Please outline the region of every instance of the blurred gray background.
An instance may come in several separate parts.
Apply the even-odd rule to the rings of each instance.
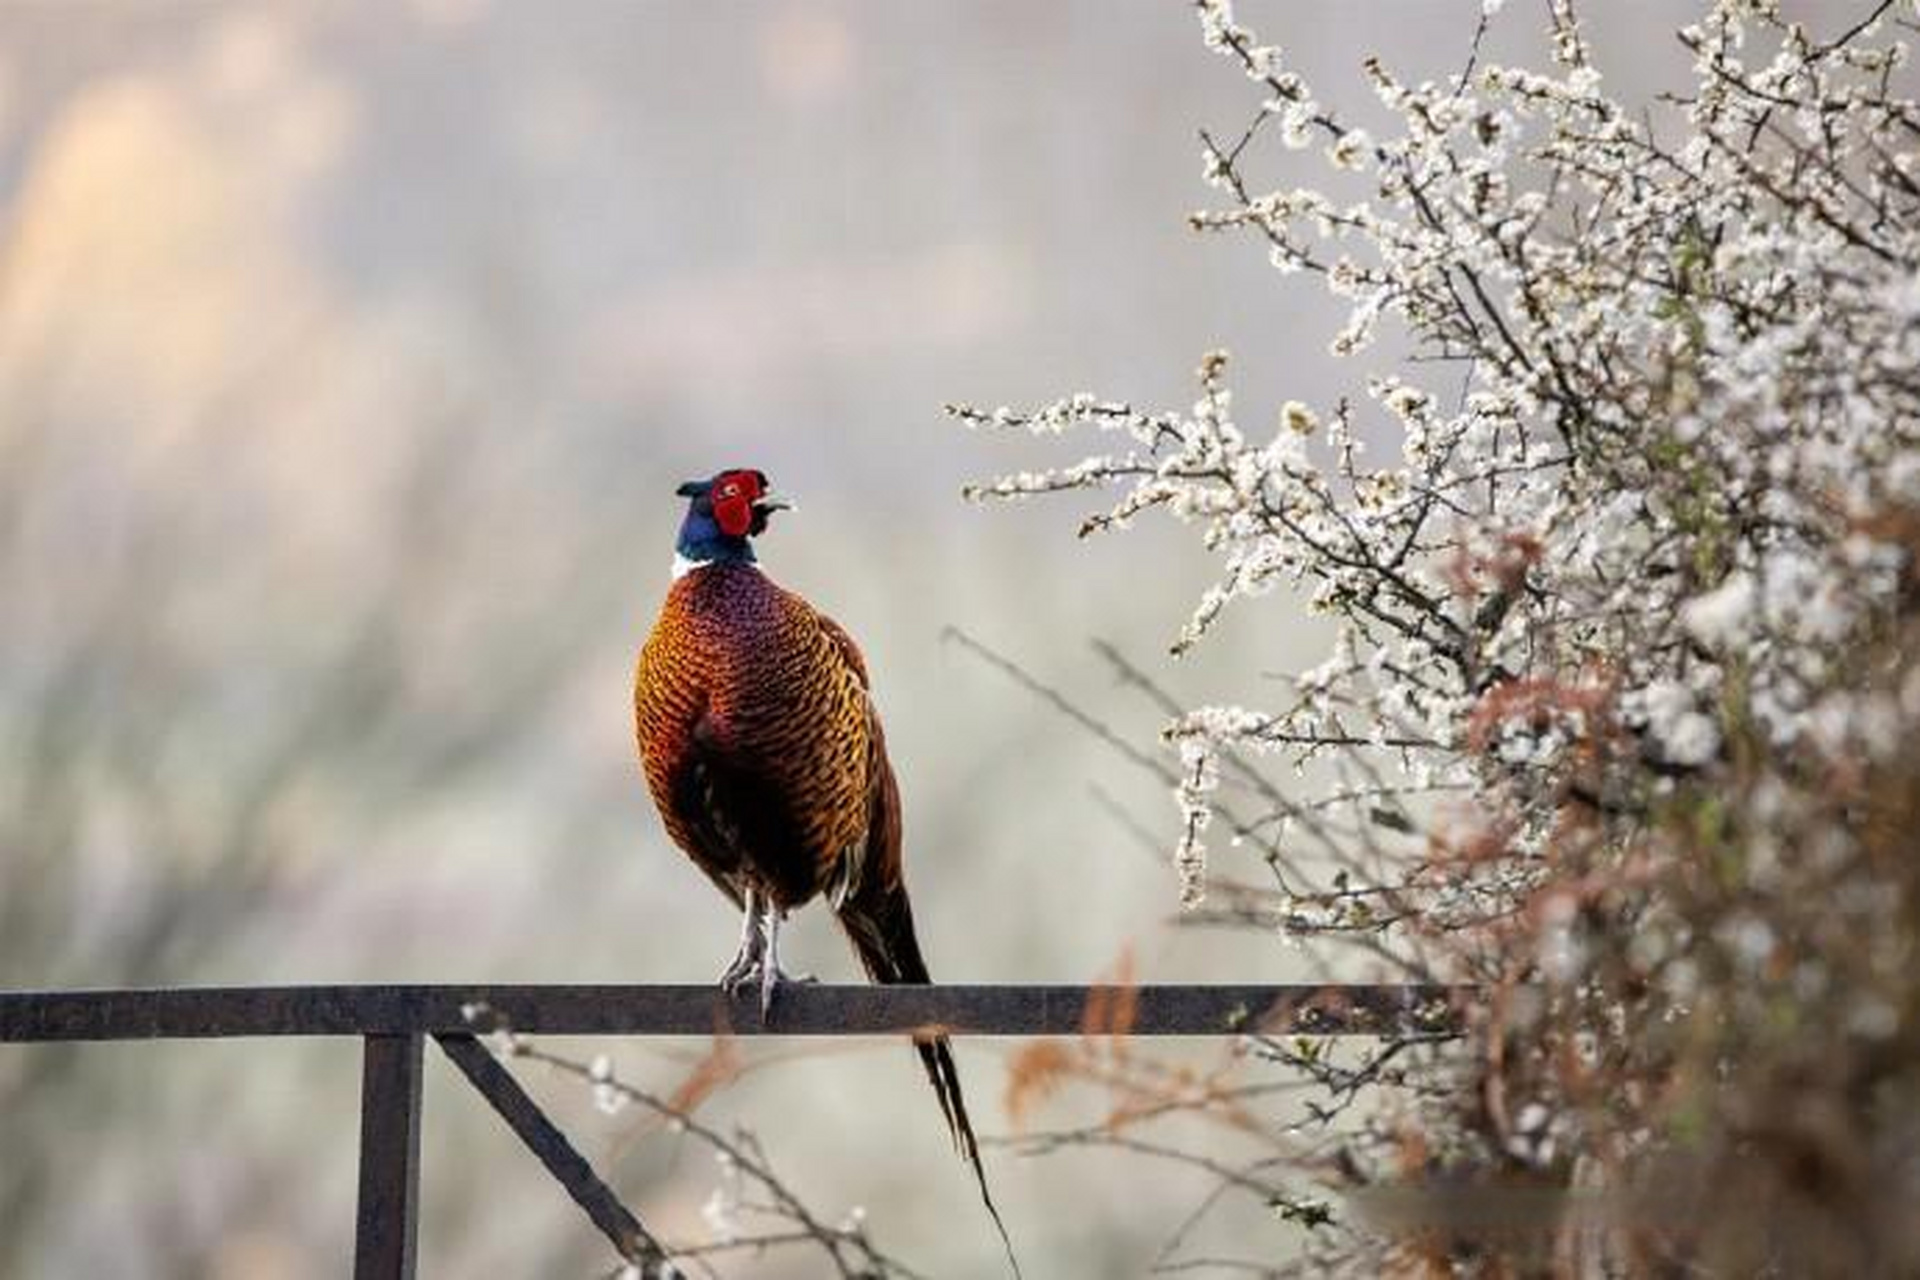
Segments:
[[[1130,954],[1142,980],[1289,980],[1313,960],[1266,939],[1172,928],[1171,798],[941,632],[962,626],[1155,751],[1159,715],[1090,655],[1090,638],[1113,639],[1186,701],[1262,698],[1261,673],[1310,665],[1317,633],[1280,600],[1236,615],[1177,668],[1163,654],[1208,576],[1205,556],[1165,527],[1080,544],[1076,503],[981,511],[959,501],[965,480],[1074,453],[1081,443],[990,442],[944,420],[943,401],[1029,404],[1085,388],[1157,408],[1189,403],[1199,353],[1232,348],[1243,424],[1264,432],[1284,398],[1329,402],[1352,378],[1324,354],[1334,315],[1311,286],[1273,278],[1258,245],[1189,233],[1184,214],[1205,203],[1196,128],[1238,136],[1258,98],[1175,0],[947,5],[434,1],[357,5],[4,1],[0,45],[0,986],[366,980],[707,981],[734,944],[731,910],[664,840],[630,756],[630,663],[665,587],[681,479],[752,464],[801,501],[761,547],[771,573],[844,622],[866,648],[906,796],[909,872],[934,973],[952,981],[1087,981]],[[338,1276],[351,1234],[357,1050],[348,1043],[230,1043],[0,1051],[0,1276]],[[908,1051],[879,1044],[781,1061],[708,1105],[758,1130],[781,1168],[828,1218],[861,1204],[881,1241],[938,1276],[992,1274],[993,1240]],[[438,1061],[429,1066],[424,1275],[591,1276],[609,1261],[573,1208]],[[1135,1275],[1206,1183],[1139,1162],[995,1158],[998,1194],[1035,1277]],[[1415,79],[1461,66],[1477,0],[1244,5],[1343,113],[1371,118],[1357,63],[1374,50]],[[529,1080],[655,1226],[693,1237],[716,1173],[671,1138],[594,1114],[578,1088]],[[1655,87],[1685,64],[1669,33],[1687,4],[1588,4],[1607,70]],[[980,1128],[1000,1132],[1005,1044],[961,1047]],[[845,981],[856,967],[820,911],[791,934],[796,965]],[[667,1088],[702,1046],[623,1044],[621,1071]],[[1537,51],[1537,5],[1514,2],[1494,33],[1496,57]],[[813,1276],[810,1257],[737,1260],[727,1275]],[[1272,156],[1270,177],[1303,179],[1299,157]],[[1218,1044],[1175,1050],[1212,1065]]]

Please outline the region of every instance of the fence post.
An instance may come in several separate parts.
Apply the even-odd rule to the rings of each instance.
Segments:
[[[364,1037],[359,1193],[354,1280],[414,1280],[416,1259],[423,1054],[423,1037],[419,1034],[369,1034]]]

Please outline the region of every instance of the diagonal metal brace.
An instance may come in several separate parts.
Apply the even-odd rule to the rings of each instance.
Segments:
[[[645,1268],[666,1262],[667,1252],[605,1183],[491,1052],[471,1034],[442,1034],[434,1037],[444,1052],[577,1203],[625,1261]]]

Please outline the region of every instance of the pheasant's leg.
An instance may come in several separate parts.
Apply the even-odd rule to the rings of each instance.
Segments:
[[[817,981],[812,975],[789,975],[781,969],[778,954],[779,929],[785,913],[778,906],[768,902],[763,917],[765,928],[764,948],[760,964],[761,1008],[763,1020],[771,1010],[777,988],[782,985],[808,984]]]
[[[761,969],[765,938],[761,918],[762,907],[760,897],[754,889],[750,887],[745,890],[742,914],[742,930],[738,951],[720,977],[720,986],[731,995],[756,979]]]

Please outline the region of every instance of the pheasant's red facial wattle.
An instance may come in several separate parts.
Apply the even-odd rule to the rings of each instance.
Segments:
[[[764,485],[757,472],[743,470],[724,473],[715,480],[709,496],[715,521],[724,534],[734,537],[747,536],[753,523],[753,505],[764,493]]]

